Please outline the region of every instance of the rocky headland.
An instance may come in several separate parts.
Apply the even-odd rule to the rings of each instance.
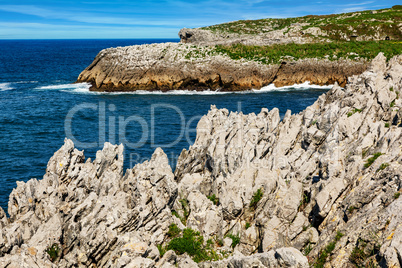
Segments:
[[[381,53],[360,76],[350,76],[344,89],[336,85],[303,112],[294,115],[289,110],[281,121],[278,109],[262,109],[260,113],[247,115],[213,107],[198,123],[196,141],[188,150],[182,150],[175,172],[169,166],[167,157],[161,149],[157,149],[150,160],[123,171],[123,147],[106,143],[103,150],[98,152],[95,160],[85,159],[83,152],[74,148],[74,144],[68,139],[50,160],[43,179],[18,182],[9,199],[8,218],[0,208],[0,267],[272,267],[357,267],[401,267],[402,260],[402,203],[401,194],[402,102],[399,95],[402,88],[402,56],[397,56],[388,61]]]
[[[178,43],[164,43],[160,44],[141,45],[126,47],[111,48],[103,50],[98,54],[92,64],[85,69],[79,76],[77,82],[88,82],[92,84],[91,90],[95,91],[118,92],[142,90],[154,91],[184,90],[206,90],[235,91],[255,89],[259,89],[272,83],[278,86],[292,85],[307,82],[318,85],[328,85],[336,83],[344,86],[349,76],[360,74],[366,69],[368,62],[362,59],[353,61],[348,59],[341,59],[336,61],[312,59],[290,60],[284,60],[279,64],[264,64],[254,61],[245,59],[235,60],[226,55],[216,52],[212,47],[191,45]]]
[[[311,16],[283,19],[268,19],[232,22],[195,29],[183,29],[178,33],[182,42],[111,48],[102,50],[88,67],[79,76],[76,82],[90,82],[92,91],[120,92],[142,90],[154,91],[191,90],[237,91],[255,89],[259,89],[270,84],[280,87],[308,82],[318,85],[328,85],[337,83],[341,86],[345,86],[348,77],[360,74],[366,70],[369,61],[380,52],[385,52],[388,59],[400,52],[401,44],[392,40],[402,40],[402,10],[399,5],[389,9],[320,16]],[[324,46],[331,43],[335,46]]]

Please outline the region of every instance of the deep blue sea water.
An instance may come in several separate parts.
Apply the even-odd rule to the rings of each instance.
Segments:
[[[272,108],[279,107],[282,117],[288,108],[295,114],[313,103],[327,88],[285,88],[279,89],[267,88],[263,94],[253,92],[229,94],[214,94],[210,93],[198,94],[182,91],[177,94],[102,94],[89,93],[87,84],[73,84],[82,70],[89,65],[100,50],[110,47],[169,41],[177,42],[179,40],[0,40],[0,201],[0,206],[7,210],[8,197],[18,181],[26,181],[32,178],[40,178],[44,175],[49,158],[62,146],[65,137],[74,138],[78,149],[84,149],[86,157],[95,158],[95,153],[103,147],[104,141],[126,144],[125,153],[125,165],[127,169],[151,156],[156,147],[161,146],[167,154],[173,166],[182,149],[189,147],[195,138],[195,128],[200,116],[206,114],[213,103],[217,107],[245,113],[259,113],[262,107]]]

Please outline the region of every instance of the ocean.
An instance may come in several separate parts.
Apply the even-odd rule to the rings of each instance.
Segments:
[[[154,92],[138,92],[127,94],[94,93],[89,91],[89,85],[85,83],[74,84],[81,71],[89,65],[100,50],[111,47],[163,42],[176,42],[180,40],[135,40],[0,40],[0,206],[7,211],[8,198],[17,181],[26,181],[32,178],[41,179],[45,173],[48,160],[64,143],[64,137],[72,138],[78,149],[85,151],[86,158],[95,159],[96,151],[101,150],[105,141],[115,144],[123,143],[125,147],[125,168],[132,168],[135,164],[149,159],[157,147],[162,147],[174,168],[178,156],[183,148],[188,148],[195,139],[195,130],[198,120],[207,113],[212,105],[235,112],[252,113],[259,113],[263,107],[270,109],[278,107],[282,117],[288,108],[294,113],[298,113],[313,103],[319,96],[327,91],[330,87],[318,87],[305,84],[292,87],[277,88],[269,86],[260,91],[254,90],[238,93],[201,92],[183,91],[166,93]]]

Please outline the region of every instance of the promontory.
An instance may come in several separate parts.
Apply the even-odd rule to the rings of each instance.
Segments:
[[[179,31],[180,43],[165,43],[112,48],[102,50],[93,61],[79,76],[77,82],[90,82],[92,91],[125,91],[148,90],[168,91],[177,89],[234,91],[256,89],[272,84],[279,87],[307,82],[318,85],[338,84],[344,87],[349,76],[360,74],[367,69],[368,63],[381,51],[389,59],[402,51],[402,10],[399,5],[388,9],[321,16],[309,16],[285,19],[266,19],[246,21],[239,21],[195,29],[183,29]]]

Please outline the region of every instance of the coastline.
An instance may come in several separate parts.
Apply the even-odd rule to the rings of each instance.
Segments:
[[[227,92],[257,89],[273,84],[278,87],[287,86],[309,82],[315,85],[329,85],[337,83],[344,87],[348,77],[361,74],[368,67],[368,62],[364,60],[354,61],[346,59],[340,59],[335,61],[315,59],[285,60],[280,64],[272,64],[268,65],[244,59],[234,60],[225,55],[219,54],[214,54],[211,47],[201,47],[185,44],[165,43],[157,44],[106,49],[101,51],[90,65],[79,75],[77,82],[87,82],[92,84],[90,91],[113,92],[127,92],[139,90],[155,91],[188,90],[202,91],[207,90]]]

